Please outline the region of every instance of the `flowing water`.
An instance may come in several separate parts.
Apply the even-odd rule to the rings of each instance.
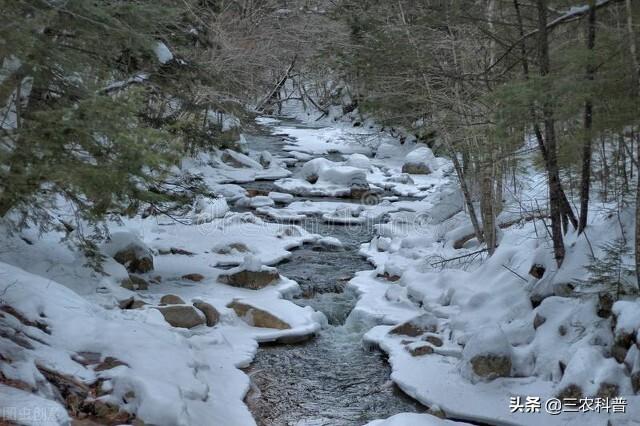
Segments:
[[[327,224],[318,219],[306,221],[302,224],[308,231],[337,238],[344,244],[343,250],[328,251],[316,245],[307,245],[294,251],[288,260],[277,266],[281,274],[297,281],[302,289],[302,295],[293,301],[299,305],[310,306],[326,315],[330,324],[314,338],[302,344],[262,346],[247,372],[251,376],[252,388],[246,401],[259,425],[362,425],[373,419],[386,417],[402,412],[425,411],[424,407],[401,392],[389,379],[390,368],[381,352],[369,350],[362,345],[362,336],[366,330],[344,323],[356,302],[356,295],[344,287],[356,271],[371,269],[371,265],[358,254],[359,245],[373,238],[372,225],[354,225],[344,226]],[[249,147],[258,150],[266,149],[282,155],[282,136],[263,136],[249,137]],[[254,182],[244,187],[266,191],[273,189],[271,182]]]

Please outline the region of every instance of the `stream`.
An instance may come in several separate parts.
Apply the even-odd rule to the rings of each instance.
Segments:
[[[357,296],[345,286],[357,271],[368,270],[372,266],[358,253],[359,245],[374,238],[372,225],[355,225],[343,226],[324,223],[321,219],[311,217],[301,225],[311,232],[340,239],[344,247],[338,251],[328,251],[316,244],[308,244],[292,252],[292,256],[276,266],[281,274],[298,282],[303,293],[292,301],[302,306],[310,306],[326,315],[330,325],[320,331],[316,337],[304,343],[289,345],[261,345],[252,365],[245,371],[250,375],[252,387],[245,400],[259,425],[361,425],[378,418],[385,418],[401,412],[421,412],[427,409],[401,392],[389,378],[391,371],[383,353],[369,350],[362,345],[362,336],[367,330],[345,323],[357,300]],[[247,137],[249,148],[260,151],[268,149],[273,154],[288,156],[283,149],[283,135],[261,135]],[[260,181],[244,184],[245,188],[267,192],[274,189],[272,182]],[[326,197],[323,201],[348,201]]]

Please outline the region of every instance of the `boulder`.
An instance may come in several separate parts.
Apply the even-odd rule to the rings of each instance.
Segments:
[[[438,322],[435,316],[429,313],[426,313],[413,318],[393,328],[388,332],[391,334],[395,334],[416,337],[427,332],[433,333],[437,331]]]
[[[512,368],[512,358],[513,354],[511,345],[503,331],[498,326],[489,326],[480,330],[475,334],[471,338],[464,347],[462,355],[462,373],[469,379],[474,382],[478,380],[492,380],[499,377],[510,377]]]
[[[128,278],[123,280],[121,283],[121,287],[134,291],[141,290],[148,290],[149,286],[148,282],[142,278],[138,276],[130,274]]]
[[[275,270],[264,270],[258,271],[242,270],[229,274],[223,274],[218,277],[218,281],[232,286],[255,290],[263,288],[276,281],[280,278],[279,273]]]
[[[145,273],[153,270],[153,254],[150,248],[131,233],[122,232],[112,234],[110,242],[104,246],[106,253],[111,256],[119,263],[125,266],[128,271],[132,273]]]
[[[176,295],[170,294],[168,294],[163,296],[160,300],[160,304],[165,305],[180,305],[185,304],[185,303],[182,298]]]
[[[511,373],[512,364],[510,356],[487,354],[485,355],[477,355],[470,360],[473,371],[476,375],[490,380],[499,377],[509,377]]]
[[[186,305],[172,305],[168,306],[155,308],[161,312],[167,322],[174,327],[185,328],[192,328],[205,323],[204,315],[198,310],[195,307]]]
[[[218,323],[220,316],[219,312],[210,304],[206,302],[200,300],[196,300],[193,302],[193,306],[198,309],[204,314],[206,321],[206,325],[210,327],[214,326]]]
[[[430,174],[435,167],[435,157],[429,147],[419,147],[407,154],[402,167],[402,173],[413,174]]]
[[[205,277],[201,274],[195,273],[189,273],[191,274],[186,274],[181,277],[183,279],[191,281],[198,282],[202,281]]]
[[[279,329],[290,329],[291,327],[289,324],[268,312],[245,303],[235,300],[226,307],[233,309],[237,316],[241,318],[250,325],[255,327]]]

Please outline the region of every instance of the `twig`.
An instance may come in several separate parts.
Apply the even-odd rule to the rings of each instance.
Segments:
[[[525,282],[528,283],[528,280],[513,270],[507,266],[503,264],[500,266],[502,266],[509,271]]]

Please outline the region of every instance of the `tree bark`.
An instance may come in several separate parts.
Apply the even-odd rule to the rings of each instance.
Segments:
[[[547,98],[543,101],[542,106],[545,134],[547,154],[547,160],[546,165],[548,177],[549,205],[554,257],[559,268],[561,266],[565,256],[565,249],[563,240],[560,195],[560,181],[557,157],[554,111],[553,105]],[[547,0],[537,0],[538,24],[538,44],[540,68],[540,76],[547,77],[550,73],[550,65],[547,22]]]
[[[627,29],[629,41],[629,47],[631,60],[635,77],[635,93],[636,97],[640,97],[640,63],[638,59],[636,41],[634,29],[631,0],[626,0],[625,2],[627,18]],[[640,168],[638,174],[636,188],[635,225],[635,256],[637,284],[640,288]],[[640,165],[640,146],[637,150],[637,159],[636,163]]]
[[[582,168],[580,192],[580,211],[578,229],[579,235],[583,232],[587,225],[589,202],[592,150],[592,135],[593,113],[593,105],[590,97],[585,101],[584,118],[584,136],[582,154]],[[587,47],[591,54],[595,46],[596,28],[596,15],[595,0],[589,0],[589,8],[587,36]],[[592,62],[592,58],[589,58],[586,68],[586,77],[588,83],[594,80],[594,67]]]

